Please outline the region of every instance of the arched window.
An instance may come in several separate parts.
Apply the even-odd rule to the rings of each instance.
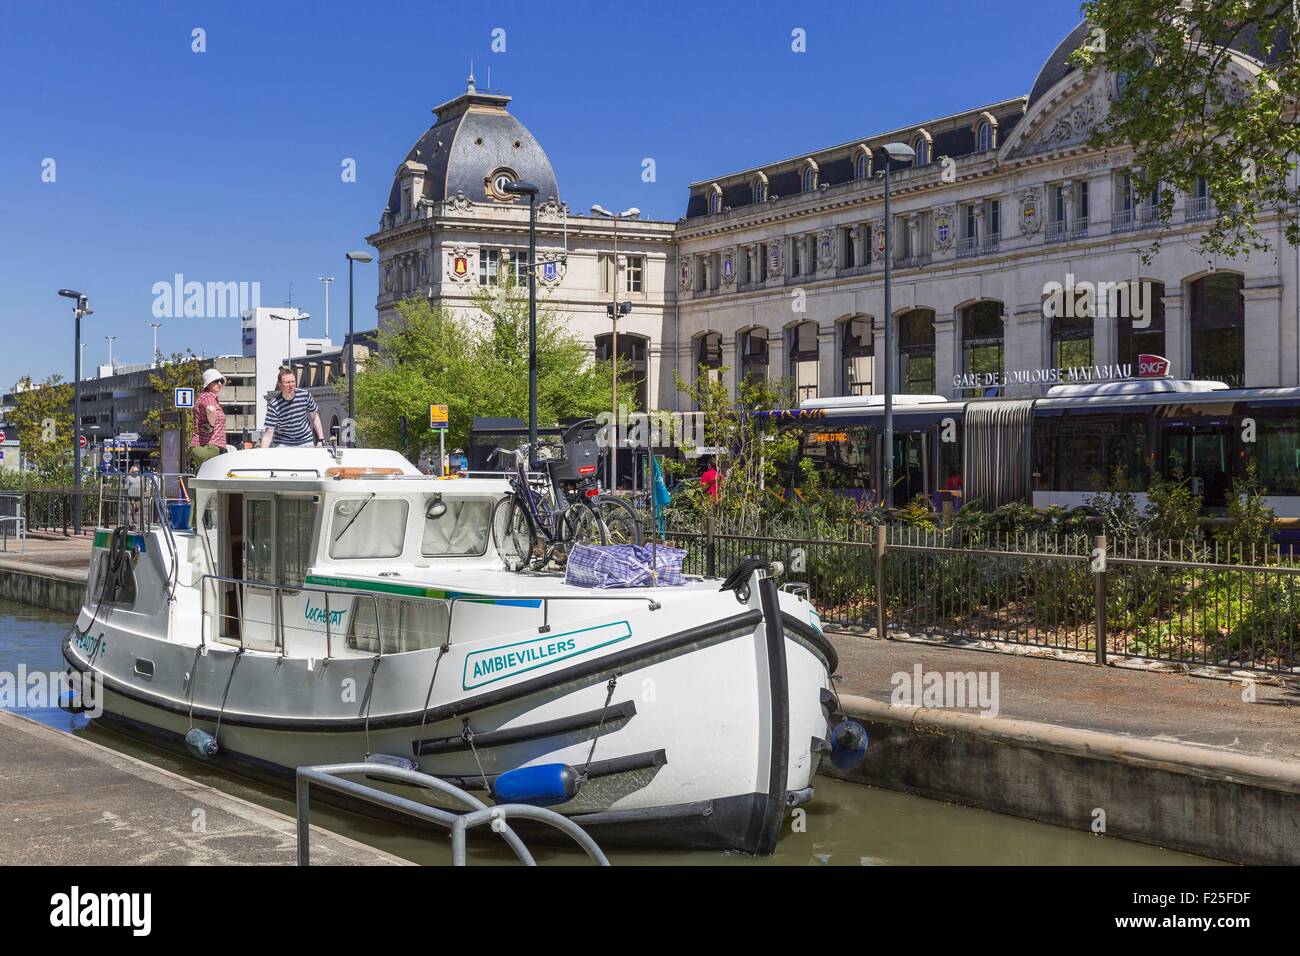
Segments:
[[[977,151],[985,151],[992,148],[992,125],[986,120],[978,124],[977,133]]]
[[[914,163],[914,166],[919,167],[928,165],[930,161],[929,142],[927,138],[922,135],[918,135],[914,140],[912,145],[916,155]]]
[[[841,392],[848,395],[869,395],[873,393],[874,363],[874,340],[871,317],[859,316],[845,319],[840,322]]]
[[[870,152],[864,148],[860,148],[856,155],[854,163],[854,177],[855,181],[863,181],[871,178],[872,172],[872,165]]]
[[[1190,283],[1191,305],[1190,314],[1192,366],[1191,377],[1195,379],[1221,381],[1237,388],[1245,385],[1245,326],[1243,289],[1245,281],[1240,274],[1217,272]]]
[[[794,388],[795,400],[800,401],[818,397],[818,370],[819,366],[818,325],[813,321],[804,321],[789,327],[787,331],[789,364],[789,374]]]
[[[989,389],[996,388],[1002,379],[1005,367],[1003,310],[1003,303],[995,300],[987,300],[971,304],[960,310],[960,324],[963,365],[962,372],[974,377],[976,394],[1000,394]]]
[[[738,337],[739,367],[739,383],[746,380],[757,381],[766,381],[768,373],[769,352],[768,329],[761,327],[756,327],[741,332]]]
[[[635,399],[635,410],[647,410],[648,353],[649,339],[640,335],[623,333],[618,335],[618,371],[620,396],[629,396]],[[595,337],[595,360],[602,362],[610,361],[612,334],[604,333]]]
[[[705,378],[713,382],[721,382],[722,354],[722,337],[720,332],[707,332],[697,336],[695,343],[695,362],[698,378]]]
[[[1052,364],[1057,369],[1087,368],[1094,365],[1093,321],[1091,308],[1071,308],[1067,302],[1065,307],[1059,310],[1062,314],[1051,316]],[[1080,311],[1088,313],[1081,316]]]
[[[818,178],[818,167],[813,161],[809,160],[805,164],[802,171],[801,182],[801,186],[802,192],[809,193],[817,190]]]
[[[338,414],[336,413],[331,416],[330,427],[327,437],[333,438],[341,441],[340,428],[340,420]]]
[[[933,394],[935,390],[935,334],[933,310],[921,308],[902,313],[897,320],[899,362],[899,392],[907,394]]]
[[[708,199],[708,210],[709,214],[716,214],[721,211],[722,199],[722,193],[721,188],[716,184],[709,186]]]
[[[1118,363],[1131,365],[1131,375],[1139,375],[1139,357],[1143,354],[1165,356],[1166,332],[1163,282],[1143,281],[1135,287],[1125,283],[1118,287],[1122,298],[1117,304],[1118,344]]]
[[[766,176],[760,172],[751,182],[751,197],[754,204],[766,202],[768,194],[768,182]]]

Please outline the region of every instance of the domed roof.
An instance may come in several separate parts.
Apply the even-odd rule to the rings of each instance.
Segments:
[[[1067,62],[1069,56],[1082,45],[1089,35],[1090,28],[1087,22],[1083,20],[1061,42],[1047,59],[1036,78],[1028,97],[1028,107],[1032,107],[1037,100],[1066,76],[1079,68]],[[1269,43],[1259,36],[1257,28],[1253,24],[1237,34],[1230,49],[1267,64],[1277,63],[1289,47],[1289,31],[1283,30]]]
[[[515,200],[492,189],[492,182],[502,175],[532,183],[538,187],[538,203],[559,198],[559,191],[550,161],[536,139],[506,108],[511,98],[505,95],[476,91],[471,75],[466,93],[434,108],[437,120],[411,149],[395,175],[387,207],[394,212],[400,210],[402,169],[407,161],[426,165],[422,197],[439,202],[462,192],[469,200],[510,202]]]

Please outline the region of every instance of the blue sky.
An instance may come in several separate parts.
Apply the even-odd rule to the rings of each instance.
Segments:
[[[95,314],[85,321],[87,366],[106,361],[109,334],[118,362],[148,361],[154,284],[182,272],[187,280],[260,282],[262,305],[293,303],[313,313],[302,334],[323,332],[324,297],[319,275],[334,275],[330,327],[336,338],[346,323],[346,253],[375,229],[397,164],[432,121],[431,107],[462,92],[471,57],[480,88],[490,85],[514,97],[511,108],[547,149],[570,209],[639,207],[646,217],[674,219],[683,214],[690,182],[1027,92],[1046,56],[1079,19],[1079,0],[971,0],[967,2],[806,4],[757,2],[552,3],[254,2],[4,2],[0,15],[0,328],[0,384],[72,371],[72,317],[57,288],[88,292]],[[240,351],[237,319],[163,319],[159,348],[220,354]],[[357,269],[357,328],[374,326],[375,266]],[[345,184],[339,175],[344,158],[356,159],[357,182]],[[793,29],[806,30],[807,52],[791,52]],[[642,159],[656,160],[657,181],[642,182]],[[206,30],[206,53],[191,51],[194,28]],[[493,30],[505,30],[505,52],[492,53]],[[55,159],[55,182],[42,182],[44,160]]]

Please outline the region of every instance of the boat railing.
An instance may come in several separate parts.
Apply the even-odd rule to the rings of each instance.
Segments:
[[[605,591],[589,594],[464,594],[443,598],[418,595],[378,593],[370,590],[332,585],[271,583],[208,573],[200,577],[200,647],[215,641],[236,640],[242,650],[248,649],[249,625],[269,630],[273,647],[282,657],[289,656],[289,632],[301,632],[317,643],[323,633],[316,628],[288,624],[284,609],[284,594],[321,594],[323,605],[320,609],[324,623],[325,653],[323,657],[316,653],[301,655],[326,661],[334,659],[334,641],[340,629],[347,636],[348,627],[342,624],[340,611],[354,610],[353,619],[360,613],[364,601],[368,606],[364,613],[373,613],[374,638],[363,638],[367,646],[374,645],[374,656],[381,657],[386,653],[428,649],[450,643],[457,607],[463,603],[478,604],[500,600],[518,606],[535,603],[542,616],[538,633],[547,633],[551,630],[550,611],[553,602],[629,602],[646,604],[649,611],[657,611],[663,606],[654,596],[615,594]],[[418,647],[404,647],[403,633],[387,634],[380,605],[384,599],[447,607],[446,627],[422,636]],[[270,620],[249,619],[244,592],[247,587],[274,592]],[[235,614],[226,613],[222,595],[234,594]],[[209,613],[209,594],[211,584],[216,613]],[[222,625],[228,621],[236,625],[226,634]],[[333,624],[337,613],[341,623]],[[371,653],[357,646],[364,654]]]
[[[663,605],[653,597],[641,595],[629,595],[611,594],[606,591],[592,594],[558,595],[552,594],[524,595],[511,593],[503,595],[457,595],[445,600],[449,606],[448,633],[450,635],[454,621],[454,613],[457,606],[464,603],[478,604],[499,599],[517,604],[521,602],[537,602],[542,615],[542,622],[538,629],[538,633],[547,633],[551,630],[550,619],[550,603],[558,601],[565,602],[606,601],[642,602],[647,604],[650,611],[659,610]]]
[[[323,633],[315,628],[287,624],[283,599],[286,592],[297,594],[304,592],[322,595],[325,647],[324,658],[316,653],[302,655],[327,661],[334,658],[334,632],[344,626],[334,626],[334,615],[353,608],[353,601],[368,600],[373,610],[375,626],[375,657],[382,657],[384,653],[384,633],[379,603],[383,595],[361,590],[303,584],[280,584],[206,573],[200,577],[201,614],[200,623],[200,647],[206,646],[211,640],[228,641],[235,635],[242,651],[248,649],[248,624],[269,628],[274,648],[281,657],[289,656],[289,631],[303,632],[317,642]],[[271,620],[253,620],[248,617],[244,592],[245,586],[274,592],[275,597],[271,607]],[[221,599],[227,592],[235,595],[236,614],[225,613]],[[215,614],[210,615],[208,609],[209,582],[214,586],[214,601],[217,605]],[[234,622],[233,635],[222,634],[225,621]],[[210,624],[214,619],[217,625],[215,635],[210,635]],[[336,600],[341,594],[349,599],[346,606]],[[331,607],[331,594],[337,602]]]
[[[487,824],[504,839],[522,863],[529,866],[537,865],[535,859],[508,822],[512,818],[530,820],[558,830],[570,838],[599,866],[610,866],[607,857],[589,834],[577,824],[553,810],[525,804],[509,803],[490,806],[445,780],[407,768],[367,761],[356,763],[298,767],[296,773],[297,844],[299,866],[310,866],[310,801],[312,785],[448,828],[451,834],[453,866],[466,866],[466,838],[469,830]],[[346,778],[352,774],[430,790],[465,809],[459,812],[426,804]]]

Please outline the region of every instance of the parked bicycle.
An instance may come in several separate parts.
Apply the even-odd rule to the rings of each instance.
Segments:
[[[496,448],[493,456],[499,464],[515,456],[514,471],[509,480],[513,491],[495,505],[492,520],[494,542],[504,562],[513,570],[544,566],[549,561],[564,561],[574,543],[597,544],[641,544],[641,527],[634,510],[617,496],[601,494],[598,482],[600,452],[595,438],[599,425],[590,418],[568,427],[561,438],[562,455],[544,460],[545,476],[530,476],[527,470],[532,448],[526,444],[515,450]]]

